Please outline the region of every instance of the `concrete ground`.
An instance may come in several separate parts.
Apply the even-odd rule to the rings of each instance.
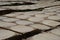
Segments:
[[[18,35],[19,32],[24,34],[25,33],[30,32],[37,29],[39,30],[43,30],[42,33],[37,34],[26,39],[22,39],[25,40],[60,40],[60,1],[54,1],[56,2],[52,1],[41,1],[36,4],[32,5],[28,5],[14,6],[6,6],[0,7],[0,10],[5,10],[9,9],[18,10],[24,10],[29,9],[33,10],[33,9],[37,9],[40,11],[35,10],[36,11],[30,11],[26,12],[28,11],[24,12],[13,12],[9,14],[7,14],[0,16],[0,40],[3,40],[7,38],[11,37],[15,35]],[[12,32],[13,30],[16,31],[18,32]],[[43,10],[40,9],[43,8]],[[38,32],[37,30],[36,32]],[[7,10],[7,12],[8,12],[8,11]],[[5,13],[5,12],[4,11],[4,13]],[[1,14],[1,13],[0,12],[0,14]],[[6,29],[7,29],[7,30],[6,31]],[[9,32],[9,30],[10,30],[10,31]],[[47,31],[44,31],[45,30]]]

